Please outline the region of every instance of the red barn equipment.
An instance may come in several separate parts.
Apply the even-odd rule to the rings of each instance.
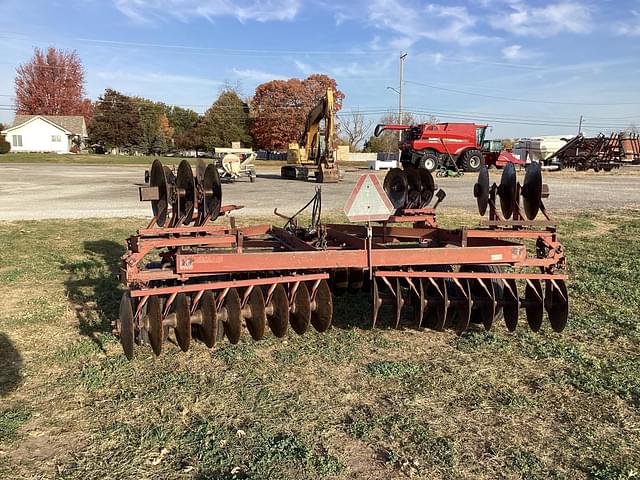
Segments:
[[[525,310],[527,322],[533,331],[540,330],[545,309],[553,329],[560,332],[566,326],[568,310],[564,251],[556,236],[556,223],[541,202],[546,192],[539,167],[529,169],[521,185],[511,164],[506,165],[499,185],[490,185],[486,167],[482,167],[474,191],[481,216],[489,209],[489,217],[474,228],[445,229],[437,226],[436,209],[446,195],[436,188],[431,173],[424,169],[390,170],[383,185],[394,210],[387,220],[365,224],[324,224],[320,219],[321,189],[307,205],[314,209],[310,227],[299,227],[294,214],[282,227],[267,224],[237,227],[232,217],[228,225],[211,223],[219,216],[241,207],[223,206],[220,182],[215,166],[198,164],[195,177],[188,162],[182,161],[175,176],[157,160],[152,166],[150,186],[140,188],[140,200],[152,201],[153,221],[127,240],[127,250],[122,259],[121,278],[125,286],[115,327],[126,356],[132,359],[136,344],[148,344],[158,356],[170,335],[184,352],[196,338],[210,348],[225,338],[234,345],[247,333],[256,341],[270,333],[283,338],[290,329],[300,335],[312,328],[321,333],[332,326],[334,295],[363,292],[371,296],[371,326],[378,324],[381,310],[390,306],[393,326],[410,325],[416,328],[467,330],[471,324],[482,324],[487,329],[503,318],[508,330],[516,329],[520,307]]]

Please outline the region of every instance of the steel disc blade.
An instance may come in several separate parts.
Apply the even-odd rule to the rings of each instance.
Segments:
[[[334,294],[340,296],[344,294],[347,290],[349,285],[349,270],[345,268],[340,268],[332,271],[330,277],[331,285],[331,289]]]
[[[122,294],[119,310],[118,326],[120,341],[126,357],[130,360],[134,357],[134,353],[135,333],[134,318],[132,300],[128,291],[127,291]]]
[[[149,183],[151,187],[158,187],[159,200],[151,200],[152,209],[154,217],[158,226],[163,227],[168,225],[169,187],[165,169],[159,160],[154,160],[150,174]]]
[[[542,324],[544,308],[542,286],[540,280],[533,280],[528,280],[525,289],[525,310],[528,324],[533,332],[538,332],[540,329]]]
[[[480,169],[477,181],[474,187],[474,196],[476,197],[477,201],[478,210],[480,215],[484,215],[487,209],[489,197],[489,176],[488,167],[483,164]]]
[[[351,293],[356,293],[362,290],[364,282],[365,271],[360,268],[349,269],[348,276],[348,291]]]
[[[150,344],[155,355],[158,356],[161,354],[164,340],[164,326],[162,320],[162,315],[160,298],[154,295],[149,297],[146,304],[146,313],[148,320],[148,335]]]
[[[286,335],[289,321],[289,308],[287,296],[285,289],[280,283],[274,289],[271,299],[271,313],[268,317],[268,323],[271,330],[277,338],[281,338]]]
[[[503,313],[506,326],[509,331],[515,331],[516,327],[517,327],[520,303],[518,294],[516,281],[513,279],[507,279],[504,284],[502,300],[501,299]]]
[[[332,324],[333,310],[333,304],[331,292],[327,280],[321,280],[315,292],[312,306],[311,323],[317,332],[323,332],[327,331]]]
[[[260,288],[257,287],[252,289],[251,293],[250,293],[247,305],[249,309],[250,315],[249,317],[245,319],[246,325],[252,338],[257,341],[262,339],[264,336],[266,325],[266,309],[264,296]]]
[[[401,209],[406,208],[408,187],[407,180],[403,172],[400,168],[391,168],[385,177],[383,187],[393,206],[397,209]]]
[[[470,322],[473,303],[471,295],[470,282],[466,279],[458,279],[458,283],[452,282],[455,287],[456,294],[455,297],[455,302],[452,301],[450,308],[453,313],[451,317],[455,322],[456,330],[461,333],[468,329]]]
[[[290,313],[290,322],[291,326],[296,333],[300,335],[304,334],[308,329],[311,319],[311,301],[308,289],[305,283],[300,283],[297,288],[292,302]]]
[[[500,204],[502,213],[505,219],[511,218],[516,206],[516,195],[517,185],[516,172],[513,163],[510,162],[504,167],[498,191],[500,198]]]
[[[435,192],[435,183],[432,175],[430,171],[425,168],[419,168],[418,171],[420,176],[421,184],[421,188],[420,203],[419,208],[427,208],[433,197]]]
[[[216,308],[215,297],[212,291],[205,291],[200,301],[200,310],[201,312],[202,324],[198,326],[201,339],[209,349],[215,345],[218,335],[219,323]]]
[[[415,327],[419,329],[421,327],[426,305],[425,299],[424,288],[424,283],[422,278],[416,278],[415,285],[417,291],[411,290],[411,301],[412,305],[413,317]]]
[[[184,195],[180,194],[176,196],[180,200],[175,202],[174,220],[176,223],[180,221],[184,224],[191,223],[194,210],[196,203],[196,197],[195,182],[191,165],[186,159],[180,162],[177,173],[176,184],[179,190],[184,192]]]
[[[176,316],[176,325],[174,329],[177,343],[181,350],[185,352],[189,350],[191,339],[191,328],[189,304],[187,296],[183,293],[178,293],[174,299],[173,306]]]
[[[538,213],[541,205],[542,193],[542,173],[540,165],[538,162],[533,162],[528,165],[522,187],[523,206],[525,214],[529,220],[534,220]]]
[[[554,280],[556,281],[547,280],[545,287],[546,292],[545,299],[545,307],[552,327],[555,332],[562,332],[566,325],[568,316],[568,293],[565,281],[563,280]]]
[[[203,177],[203,181],[202,185],[204,194],[203,204],[201,209],[200,222],[201,224],[208,216],[212,222],[217,219],[220,213],[220,209],[222,204],[222,189],[218,169],[214,164],[209,164],[206,168]]]
[[[197,182],[202,182],[205,173],[206,167],[206,163],[200,158],[198,158],[196,162],[196,178]]]
[[[474,317],[474,312],[472,312],[472,321],[479,321],[476,323],[482,323],[486,330],[490,330],[497,313],[496,288],[495,289],[496,283],[493,279],[484,279],[481,285],[479,280],[472,281],[472,294],[473,298],[480,297],[480,300],[473,303],[476,307],[477,316]]]
[[[422,182],[417,168],[408,168],[403,171],[407,184],[407,195],[406,208],[419,208],[421,202]]]
[[[231,344],[236,344],[240,341],[242,325],[241,304],[239,294],[235,288],[230,288],[225,297],[223,307],[226,311],[226,320],[224,323],[225,334]]]
[[[444,330],[447,318],[449,303],[449,299],[447,289],[447,282],[442,277],[428,280],[425,296],[426,295],[427,306],[425,314],[426,320],[426,326],[432,329],[440,331]]]

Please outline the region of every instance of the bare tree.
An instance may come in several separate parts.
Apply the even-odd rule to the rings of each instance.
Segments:
[[[352,150],[357,150],[362,143],[366,140],[370,132],[372,125],[372,121],[366,119],[364,114],[358,111],[355,111],[344,118],[340,123],[339,129],[350,146]]]

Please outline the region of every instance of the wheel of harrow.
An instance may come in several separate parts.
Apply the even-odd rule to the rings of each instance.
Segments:
[[[224,305],[223,307],[226,313],[226,320],[224,323],[224,328],[225,334],[231,344],[236,344],[240,342],[242,326],[241,309],[241,303],[239,295],[235,288],[230,288],[227,293],[224,300]]]
[[[329,329],[332,323],[333,311],[333,302],[330,288],[326,280],[321,280],[312,295],[311,300],[311,323],[316,331],[322,333]]]
[[[148,324],[148,332],[149,342],[155,355],[158,356],[161,354],[165,336],[165,328],[163,324],[162,317],[161,301],[158,296],[154,295],[149,297],[146,304],[146,313]]]
[[[500,302],[502,306],[503,314],[506,326],[509,331],[516,331],[518,321],[520,302],[518,294],[516,281],[513,279],[506,279],[504,282],[503,294]]]
[[[200,338],[208,348],[212,348],[218,339],[220,326],[217,313],[215,297],[212,291],[209,290],[204,292],[200,301],[200,307],[201,323],[198,328]]]
[[[534,220],[539,212],[541,206],[542,192],[542,174],[540,164],[537,162],[532,162],[527,168],[521,191],[523,199],[523,206],[526,217],[530,220]]]
[[[132,300],[129,292],[125,291],[121,298],[118,322],[118,330],[121,344],[127,359],[131,360],[134,355],[135,333],[134,318]]]
[[[407,187],[407,198],[405,208],[414,209],[419,208],[422,202],[421,196],[422,190],[422,184],[419,172],[417,168],[408,168],[402,171],[406,179]]]
[[[271,300],[267,306],[267,314],[268,324],[271,330],[276,337],[281,338],[286,335],[289,321],[289,306],[286,291],[282,284],[277,284],[271,296]]]
[[[447,282],[442,278],[427,278],[425,282],[425,293],[426,301],[425,320],[424,322],[426,327],[439,331],[443,331],[445,327],[449,305],[449,300],[447,288]]]
[[[490,187],[489,182],[489,174],[487,165],[482,165],[479,172],[478,179],[474,187],[474,196],[477,200],[478,211],[481,216],[484,216],[486,212],[488,204]]]
[[[158,190],[158,200],[152,200],[151,202],[153,214],[156,219],[156,223],[159,227],[163,227],[167,226],[169,222],[168,209],[170,197],[169,184],[165,168],[159,160],[154,160],[151,169],[149,183],[151,187],[156,187]]]
[[[202,192],[203,194],[202,203],[199,208],[199,224],[202,225],[206,220],[215,221],[219,216],[222,203],[222,188],[218,170],[215,164],[209,164],[204,171],[202,181]]]
[[[563,331],[566,325],[568,316],[568,294],[565,282],[564,280],[547,280],[545,287],[545,307],[552,327],[555,332],[559,332]]]
[[[262,290],[258,287],[253,287],[248,299],[247,304],[243,310],[243,314],[247,328],[252,338],[257,341],[262,339],[264,336],[266,325],[266,309],[264,296]]]
[[[191,339],[191,325],[189,303],[186,294],[182,293],[178,293],[175,298],[172,305],[175,316],[175,323],[174,330],[177,344],[184,353],[189,350]]]
[[[307,330],[311,321],[311,301],[308,289],[305,283],[301,282],[300,281],[291,300],[290,313],[290,325],[295,332],[300,335],[304,334]]]
[[[456,332],[461,333],[468,329],[470,323],[473,301],[471,294],[470,282],[465,278],[457,279],[453,278],[449,285],[448,291],[449,295],[450,305],[448,312],[447,324],[455,325]]]
[[[408,187],[407,179],[403,172],[403,170],[399,168],[391,168],[386,176],[383,183],[383,187],[392,204],[397,210],[400,209],[406,208]]]
[[[357,293],[361,291],[363,287],[364,283],[365,271],[360,268],[353,268],[348,270],[348,291],[351,293]]]
[[[191,223],[196,202],[196,195],[195,182],[192,169],[190,164],[186,159],[180,162],[177,173],[176,184],[178,188],[178,193],[174,208],[174,223],[177,227],[180,223],[187,225]]]
[[[505,166],[501,177],[501,181],[498,189],[498,193],[500,197],[500,205],[502,213],[505,219],[511,218],[516,206],[516,195],[517,185],[516,172],[513,163],[509,162]]]
[[[339,268],[332,271],[330,275],[331,289],[334,295],[340,296],[344,294],[347,290],[349,286],[349,269],[343,268]]]
[[[433,177],[431,173],[428,169],[424,168],[419,168],[418,170],[419,176],[420,174],[421,188],[420,203],[419,208],[427,208],[433,198],[435,191],[435,183]]]
[[[486,279],[479,278],[470,280],[471,293],[474,300],[471,313],[471,322],[477,324],[483,324],[486,330],[490,330],[494,321],[501,319],[503,315],[502,311],[502,307],[499,302],[503,295],[503,285],[501,280],[495,279]],[[491,265],[463,265],[460,269],[461,272],[475,272],[500,273],[501,271],[499,267]]]

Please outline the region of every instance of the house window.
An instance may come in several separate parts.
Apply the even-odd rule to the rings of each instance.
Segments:
[[[12,146],[16,147],[20,147],[23,146],[22,141],[22,135],[12,135]]]
[[[51,137],[51,141],[54,142],[61,142],[61,136],[59,135],[52,135]]]

